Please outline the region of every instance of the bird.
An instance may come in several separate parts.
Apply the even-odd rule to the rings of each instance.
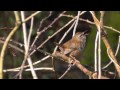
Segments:
[[[89,35],[85,33],[87,32],[86,31],[84,32],[78,32],[69,40],[63,44],[61,45],[59,44],[58,46],[60,50],[60,53],[74,57],[77,59],[81,59],[80,58],[82,54],[82,52],[85,46],[86,42],[86,35]]]

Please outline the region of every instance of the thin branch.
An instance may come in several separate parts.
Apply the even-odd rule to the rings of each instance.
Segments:
[[[78,11],[78,16],[77,14],[76,22],[75,26],[73,30],[73,36],[74,36],[78,25],[79,19],[79,17],[85,13],[87,11],[81,11],[83,12]]]
[[[33,63],[33,65],[36,65],[46,60],[52,56],[51,54],[45,51],[39,49],[36,51],[40,51],[40,52],[48,55],[46,56],[45,57],[41,59],[36,61],[36,62]],[[12,71],[21,69],[21,67],[16,67],[18,68],[7,69],[7,71]],[[30,66],[30,65],[24,65],[23,68],[31,67]]]
[[[32,64],[32,61],[30,57],[27,58],[27,59],[30,66],[31,74],[32,72],[33,79],[38,79],[37,75]]]
[[[116,29],[112,28],[114,27],[109,26],[105,26],[103,27],[114,31],[118,33],[120,33],[120,31]]]
[[[107,48],[107,52],[108,56],[110,59],[116,66],[117,67],[120,69],[120,68],[119,64],[114,61],[114,60],[110,55],[110,51],[109,50],[111,49]]]
[[[99,33],[97,32],[95,41],[95,45],[94,58],[94,71],[97,72],[98,70],[97,66],[98,62],[98,58],[97,54],[98,56],[97,51],[98,41],[98,37]]]
[[[117,71],[119,78],[120,76],[120,66],[118,66],[118,64],[116,63],[118,63],[113,51],[109,43],[106,35],[103,28],[102,30],[101,28],[102,38],[102,39],[106,47],[109,51],[110,56],[114,61],[115,62],[114,65]],[[95,23],[98,28],[99,22],[98,20],[93,13],[91,12],[92,15]]]
[[[83,70],[83,74],[84,73],[90,77],[94,77],[91,75],[95,74],[89,70],[82,65],[80,64],[79,60],[78,60],[74,58],[75,59],[71,61],[75,61],[73,62],[76,67],[77,65],[77,68],[81,70],[82,72]],[[69,59],[70,61],[69,57],[68,57],[65,55],[59,52],[56,52],[52,54],[52,56],[57,57],[61,58],[60,59],[65,61],[65,62],[69,63]],[[101,76],[101,79],[109,79],[107,77]]]
[[[94,73],[85,68],[84,66],[80,64],[80,62],[77,59],[74,59],[75,63],[73,62],[75,66],[75,65],[87,75],[91,77],[94,77],[92,76]],[[68,63],[69,63],[69,60],[71,60],[71,59],[69,59],[69,57],[66,56],[67,56],[58,52],[56,52],[56,53],[52,54],[53,57],[55,57],[55,58],[59,58],[60,60],[62,60]],[[19,71],[14,69],[14,70],[12,69],[10,70],[10,69],[8,69],[4,71]],[[109,79],[107,77],[101,76],[102,79]],[[51,55],[46,56],[49,58]],[[73,60],[72,60],[73,61]]]
[[[42,67],[38,68],[34,68],[35,71],[42,70],[50,71],[54,71],[53,68],[49,67]],[[7,72],[17,72],[21,70],[19,69],[5,69],[2,71],[6,73]],[[27,69],[24,70],[26,71],[31,71],[31,69],[29,68]]]
[[[40,70],[53,71],[54,71],[53,68],[49,67],[42,67],[38,68],[34,68],[35,71]],[[30,71],[30,69],[26,69],[25,71]]]
[[[28,44],[27,40],[28,42],[27,37],[27,32],[26,27],[26,23],[22,23],[23,31],[24,44],[25,46],[24,45],[25,52],[29,50],[27,50],[28,48]],[[23,22],[25,19],[24,11],[21,11],[21,18]],[[27,54],[26,52],[25,54]]]
[[[16,20],[16,25],[10,33],[6,39],[4,44],[1,50],[0,57],[0,79],[4,78],[3,77],[3,72],[2,74],[3,70],[3,63],[5,51],[9,41],[16,31],[17,31],[21,24],[19,15],[18,11],[14,11],[14,13]]]
[[[75,35],[78,24],[79,19],[80,15],[80,11],[78,11],[78,15],[77,16],[75,25],[73,31],[73,37]]]
[[[10,39],[9,42],[20,46],[21,47],[23,47],[25,45],[21,43],[12,39]],[[0,37],[0,40],[5,41],[7,39],[4,37]]]
[[[3,27],[4,28],[0,28],[0,30],[12,30],[14,28]]]
[[[61,43],[69,32],[71,31],[76,22],[74,20],[74,22],[71,26],[64,34],[62,38],[60,39],[59,44],[61,44]],[[55,63],[53,57],[52,58],[52,63],[54,70],[55,71]],[[57,45],[54,49],[53,53],[55,53],[58,47]],[[56,79],[57,77],[56,71],[55,73]]]
[[[99,39],[98,42],[99,40],[98,44],[99,42],[98,47],[98,79],[101,79],[101,73],[102,75],[101,68],[101,29],[103,29],[103,23],[104,11],[100,11],[101,15],[100,18],[100,22],[98,26],[100,26],[96,28],[98,28],[99,35]],[[97,24],[96,21],[95,23]]]
[[[116,57],[117,55],[119,50],[120,44],[120,35],[119,38],[117,48],[115,54]],[[113,62],[112,59],[108,64],[101,68],[104,69],[110,66]],[[109,57],[110,57],[110,56],[109,55]]]
[[[96,19],[94,19],[94,23],[95,22],[98,32],[98,79],[101,79],[101,29],[99,21]],[[93,17],[93,18],[97,18],[94,16],[94,12],[92,10],[91,13]]]
[[[40,13],[42,11],[38,11],[32,14],[24,20],[21,22],[23,23],[27,22],[29,20],[33,17]]]
[[[98,32],[98,79],[101,79],[101,30],[100,23],[97,18],[96,19],[95,13],[94,11],[90,11],[90,13],[91,13],[94,20],[94,22],[97,28]],[[95,19],[94,19],[94,18],[95,18]]]
[[[33,65],[36,65],[46,60],[52,56],[49,55],[41,59],[36,61],[36,62],[33,63]],[[8,71],[20,70],[22,68],[20,67],[16,67],[18,68],[6,69]],[[31,66],[29,65],[24,65],[23,68],[27,68]]]
[[[39,32],[42,26],[45,21],[46,20],[52,15],[52,11],[50,11],[48,16],[42,19],[40,22],[39,29],[38,27],[37,32]]]
[[[62,17],[62,13],[63,14],[67,11],[63,11],[60,15],[53,20],[49,25],[40,31],[39,30],[38,28],[37,33],[37,34],[34,40],[33,41],[31,46],[30,49],[33,47],[38,38],[39,36],[40,38],[40,35],[51,27],[52,27],[52,25]]]
[[[115,55],[116,57],[120,48],[120,35],[119,38],[118,43]]]
[[[18,11],[14,11],[15,18],[16,20],[16,24],[20,24],[20,22],[21,24],[19,15]]]
[[[104,25],[103,27],[107,29],[109,29],[118,33],[120,33],[120,30],[118,30],[110,26],[108,26]],[[89,24],[90,24],[94,25],[95,23],[91,21],[90,21],[87,19],[85,19],[79,18],[80,21],[83,21]],[[74,16],[72,15],[68,15],[64,14],[61,16],[69,17],[70,18],[74,18]]]
[[[25,51],[23,63],[22,63],[20,72],[15,76],[19,75],[20,79],[22,77],[23,67],[25,62],[26,62],[28,54],[28,41],[27,43],[28,39],[27,41],[27,36],[26,23],[22,23],[23,33],[24,45],[24,49]],[[25,20],[25,16],[24,11],[21,11],[21,18],[23,22]]]
[[[30,43],[31,36],[33,29],[34,17],[32,17],[31,20],[31,26],[29,31],[28,40],[28,49],[30,45]]]
[[[18,12],[19,11],[14,11],[15,16],[16,20],[16,25],[6,39],[6,40],[1,51],[0,60],[0,78],[2,79],[3,78],[2,71],[3,65],[3,61],[4,53],[8,43],[10,40],[10,39],[14,34],[20,26],[21,25],[20,18]],[[25,22],[31,18],[41,12],[37,12],[33,14],[24,21],[22,22]]]
[[[71,69],[72,65],[70,65],[66,71],[58,78],[61,79],[67,74],[70,69]]]
[[[22,53],[25,53],[23,52],[25,51],[20,48],[16,46],[9,43],[8,42],[8,46],[9,46],[14,49]],[[6,42],[1,40],[0,39],[0,43],[4,44]]]
[[[69,32],[71,31],[74,26],[76,22],[74,20],[74,22],[69,29],[65,32],[63,36],[58,43],[61,44],[64,39]],[[58,47],[59,46],[56,46],[53,52],[54,53],[55,53]]]
[[[120,46],[120,35],[119,38],[117,48],[115,54],[115,56],[117,56]],[[111,65],[113,62],[111,61],[101,69],[104,69]]]
[[[53,35],[49,36],[48,37],[44,42],[37,47],[37,49],[41,48],[42,46],[52,38],[61,31],[66,27],[73,22],[76,17],[75,18],[71,20],[61,28],[58,30],[57,29],[57,33],[56,31]],[[30,54],[31,55],[35,53],[36,51],[37,50],[33,50]]]
[[[16,76],[16,78],[19,74],[21,77],[22,72],[24,68],[23,68],[26,61],[27,59],[31,69],[31,73],[34,79],[37,79],[37,77],[36,73],[33,68],[32,62],[30,56],[28,58],[28,52],[29,48],[27,36],[26,26],[24,22],[23,24],[23,33],[24,39],[24,43],[25,47],[24,45],[25,50],[25,54],[23,62],[21,66],[21,70],[20,71]],[[21,16],[23,22],[25,19],[24,11],[21,11]]]
[[[23,47],[25,45],[21,43],[12,39],[10,39],[10,43],[11,42],[15,44],[21,46],[19,47]]]

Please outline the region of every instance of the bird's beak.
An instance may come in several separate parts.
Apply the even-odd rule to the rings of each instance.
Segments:
[[[88,33],[88,30],[87,30],[83,32],[84,35],[88,35],[87,31]]]

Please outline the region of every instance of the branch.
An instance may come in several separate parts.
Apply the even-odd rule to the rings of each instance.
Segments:
[[[35,71],[40,70],[53,71],[54,71],[53,68],[49,67],[42,67],[38,68],[34,68]],[[3,72],[17,72],[21,70],[18,69],[7,69],[3,70]],[[26,71],[31,71],[31,69],[29,68],[27,69],[24,70]]]
[[[65,26],[66,27],[74,21],[76,17],[71,20],[61,28],[56,32],[52,35],[51,36],[47,36],[49,37],[41,44],[36,48],[39,49],[40,48],[52,38],[61,31],[64,30]],[[36,50],[33,50],[30,54],[30,56],[36,52]]]
[[[82,71],[88,76],[93,78],[93,74],[95,74],[87,69],[82,65],[80,64],[82,63],[78,62],[80,61],[74,58],[74,60],[73,59],[70,61],[74,61],[75,64],[76,67],[77,65],[77,69],[78,68]],[[64,61],[68,63],[69,63],[70,59],[70,58],[65,55],[60,53],[57,51],[56,52],[52,54],[52,56],[57,57],[58,57]],[[102,76],[101,75],[101,79],[110,79],[108,77]]]
[[[95,45],[94,58],[94,71],[97,72],[98,70],[98,66],[97,68],[98,62],[98,55],[97,51],[98,43],[98,37],[99,33],[97,32],[95,41]]]
[[[120,66],[118,66],[118,63],[114,53],[111,47],[107,38],[107,37],[106,33],[105,33],[103,28],[101,27],[100,31],[101,29],[101,35],[102,33],[101,37],[108,51],[110,56],[114,61],[115,62],[113,62],[116,69],[119,77],[120,77]],[[100,23],[96,17],[95,14],[91,13],[92,16],[94,20],[96,26],[97,28],[99,24],[100,26]]]
[[[120,30],[118,30],[110,26],[108,26],[104,25],[103,27],[107,29],[109,29],[118,33],[120,33]],[[87,19],[79,18],[80,21],[83,21],[89,24],[95,25],[95,23],[91,21],[90,21]],[[61,16],[72,18],[74,18],[74,16],[72,15],[68,15],[65,14]]]
[[[8,43],[8,46],[22,53],[25,53],[23,52],[25,51],[20,48],[12,44]],[[0,39],[0,43],[4,44],[6,42]]]
[[[3,77],[3,63],[5,52],[7,46],[9,41],[10,41],[11,38],[18,29],[19,28],[21,24],[19,15],[18,11],[14,11],[14,13],[16,20],[16,25],[15,26],[6,39],[1,51],[0,56],[0,79],[4,78]]]
[[[40,31],[41,25],[44,21],[45,20],[51,16],[51,12],[50,15],[47,15],[49,16],[43,19],[42,20],[40,23],[40,25],[38,29],[37,30],[37,34],[34,40],[33,41],[31,46],[30,49],[32,49],[34,45],[38,38],[38,36],[39,38],[41,34],[46,31],[51,27],[52,27],[53,24],[59,20],[62,16],[62,14],[63,14],[67,11],[63,11],[60,15],[53,20],[50,24]]]
[[[33,25],[32,25],[30,29],[31,29],[28,37],[27,36],[26,23],[23,23],[22,26],[23,26],[23,30],[24,42],[24,47],[25,51],[23,63],[22,63],[20,72],[16,75],[16,76],[20,75],[21,77],[22,72],[24,68],[23,68],[26,61],[27,59],[28,61],[29,66],[30,64],[31,73],[34,79],[37,79],[37,76],[35,70],[34,72],[34,68],[32,64],[32,61],[29,55],[28,56],[29,52],[28,54],[30,41],[28,41],[28,38],[30,40],[30,35],[31,37],[30,33],[31,35]],[[24,11],[21,11],[21,16],[23,22],[25,19]],[[33,18],[32,16],[31,18]],[[33,19],[32,22],[33,23]]]

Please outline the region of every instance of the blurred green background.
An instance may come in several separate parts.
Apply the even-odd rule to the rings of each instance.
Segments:
[[[96,34],[96,30],[97,32],[95,25],[91,25],[83,22],[79,22],[81,23],[78,25],[77,31],[84,31],[84,29],[88,29],[89,30],[89,34],[87,37],[87,42],[83,53],[83,57],[81,61],[82,64],[86,66],[93,67],[94,67],[94,46]],[[7,48],[5,55],[4,62],[4,69],[8,69],[18,67],[21,65],[24,55],[17,51],[13,51],[16,53],[16,57],[11,54],[11,49]],[[120,29],[119,26],[120,20],[120,11],[106,11],[104,18],[104,25],[106,25],[114,28],[118,30]],[[43,33],[36,43],[36,46],[40,45],[47,37],[51,35],[55,32],[72,18],[64,17],[62,17],[50,28],[45,32]],[[5,27],[9,28],[13,28],[15,24],[15,22],[14,13],[11,11],[0,11],[0,28],[4,28]],[[68,25],[63,31],[58,34],[53,38],[46,43],[42,49],[46,50],[47,52],[52,53],[54,49],[55,46],[53,42],[58,42],[62,36],[69,27]],[[118,41],[119,33],[117,33],[109,29],[104,28],[108,36],[108,39],[113,50],[115,53],[118,43]],[[32,35],[31,42],[33,41],[36,35],[36,32],[39,26],[40,21],[50,13],[47,11],[43,11],[43,12],[39,14],[34,17],[34,25]],[[70,78],[74,79],[78,79],[89,78],[79,70],[75,67],[74,66],[64,78],[68,79]],[[55,60],[56,62],[56,69],[59,77],[67,68],[67,64],[63,62],[60,60]],[[50,79],[54,78],[54,73],[51,71],[37,71],[38,77],[41,79]],[[109,60],[104,43],[102,42],[101,48],[102,58],[102,66],[106,65],[110,60]],[[14,40],[21,43],[25,42],[23,40],[22,26],[14,35],[12,38]],[[51,14],[53,15],[45,21],[41,29],[41,30],[49,24],[58,16],[61,11],[55,11]],[[37,52],[32,56],[33,62],[34,62],[44,57],[45,55],[39,52]],[[35,67],[50,66],[48,67],[52,66],[51,61],[51,58],[49,58],[50,60],[47,60],[35,66]],[[1,39],[2,37],[6,38],[10,32],[11,30],[4,29],[0,29],[0,35]],[[10,79],[11,78],[17,73],[15,72],[6,72],[8,73],[4,73],[4,78]],[[23,78],[30,79],[28,78],[32,78],[32,76],[30,72],[24,72],[23,74]],[[82,15],[81,18],[88,19],[92,21],[91,16],[91,15],[87,13],[86,15]],[[66,14],[73,15],[73,16],[77,15],[77,11],[67,11]],[[26,17],[27,17],[36,11],[25,11],[25,13]],[[64,41],[64,42],[70,39],[72,34],[72,30],[67,36]],[[27,27],[28,32],[29,31],[30,25],[30,20],[26,23]],[[109,66],[109,70],[114,71],[114,68],[112,64],[110,68]],[[120,59],[120,53],[119,52],[117,56],[118,62]],[[99,19],[100,15],[100,14],[97,10],[96,14]],[[0,50],[3,44],[0,43]]]

